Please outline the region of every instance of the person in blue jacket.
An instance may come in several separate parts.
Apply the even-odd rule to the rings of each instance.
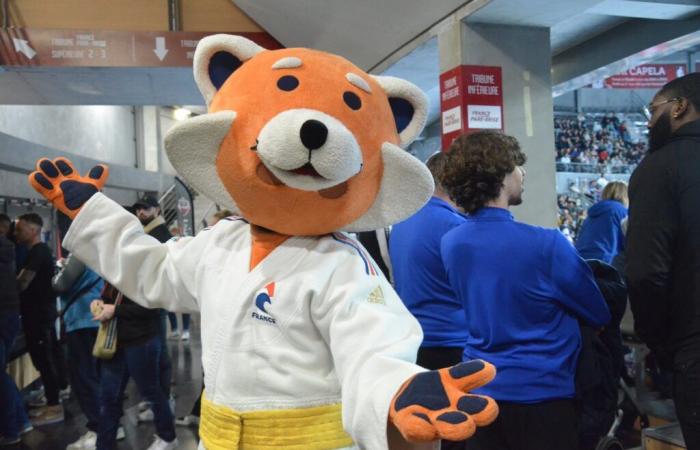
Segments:
[[[90,309],[90,303],[99,297],[105,284],[98,274],[88,268],[71,254],[63,261],[61,269],[52,279],[53,291],[60,295],[63,320],[65,324],[69,378],[80,407],[87,419],[87,432],[68,446],[66,450],[75,450],[95,448],[99,419],[99,380],[97,360],[91,354],[97,334],[99,323],[94,321]]]
[[[551,450],[574,449],[578,446],[577,417],[574,405],[574,375],[581,346],[580,321],[600,329],[610,321],[610,313],[589,267],[559,231],[516,222],[508,208],[522,203],[525,156],[515,138],[494,131],[482,131],[458,138],[452,145],[443,184],[452,198],[468,215],[465,223],[448,232],[442,240],[441,253],[450,283],[464,307],[467,321],[467,340],[463,359],[482,359],[495,365],[498,373],[492,383],[473,392],[491,396],[499,403],[500,414],[492,425],[480,429],[464,444],[468,450]]]
[[[576,241],[575,246],[582,258],[600,260],[610,264],[616,255],[624,250],[624,234],[622,228],[622,222],[628,217],[628,199],[627,184],[621,181],[614,181],[607,184],[603,190],[601,197],[601,201],[592,206],[588,211],[588,216],[582,226]]]
[[[441,185],[440,180],[445,169],[447,157],[447,153],[436,153],[425,162],[435,181],[435,193],[425,206],[410,218],[393,226],[389,242],[389,249],[395,289],[408,309],[420,323],[424,335],[424,339],[418,352],[417,364],[432,370],[448,367],[460,363],[464,346],[466,342],[466,321],[462,306],[451,287],[444,268],[440,251],[440,242],[445,233],[465,222],[465,218],[455,207]]]

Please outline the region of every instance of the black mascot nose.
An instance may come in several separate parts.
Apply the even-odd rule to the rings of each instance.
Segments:
[[[310,150],[315,150],[321,147],[327,141],[328,129],[321,121],[313,120],[308,120],[301,126],[300,134],[301,140],[304,146]]]

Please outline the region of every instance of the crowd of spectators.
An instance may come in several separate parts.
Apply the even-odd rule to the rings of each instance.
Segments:
[[[576,117],[555,117],[554,122],[557,171],[576,172],[595,172],[630,173],[643,156],[646,150],[646,144],[645,139],[636,139],[630,131],[630,122],[626,120],[621,120],[617,115],[609,113],[604,115],[580,115]]]
[[[583,204],[581,196],[567,195],[559,195],[557,199],[558,209],[558,226],[560,230],[568,240],[573,243],[581,226],[585,220],[587,208]]]
[[[563,234],[573,243],[578,235],[580,228],[587,216],[587,212],[588,208],[601,199],[601,193],[609,181],[604,174],[600,174],[593,177],[580,179],[575,182],[571,182],[568,193],[557,195],[557,201],[558,211],[557,220],[558,227]]]

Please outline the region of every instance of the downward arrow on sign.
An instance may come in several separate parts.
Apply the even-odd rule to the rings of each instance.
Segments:
[[[160,61],[164,61],[163,60],[169,51],[165,48],[165,38],[163,37],[156,37],[156,48],[154,49],[154,53],[156,54]]]
[[[36,55],[36,51],[30,47],[28,41],[21,39],[13,38],[14,47],[16,52],[24,54],[28,59],[32,59]]]

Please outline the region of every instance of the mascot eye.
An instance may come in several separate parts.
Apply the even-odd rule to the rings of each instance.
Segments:
[[[361,99],[354,93],[349,91],[347,91],[343,94],[343,98],[345,102],[351,109],[356,110],[360,109],[362,105]]]
[[[299,83],[298,79],[296,77],[289,75],[280,78],[277,82],[278,88],[284,91],[291,91],[298,87]]]

